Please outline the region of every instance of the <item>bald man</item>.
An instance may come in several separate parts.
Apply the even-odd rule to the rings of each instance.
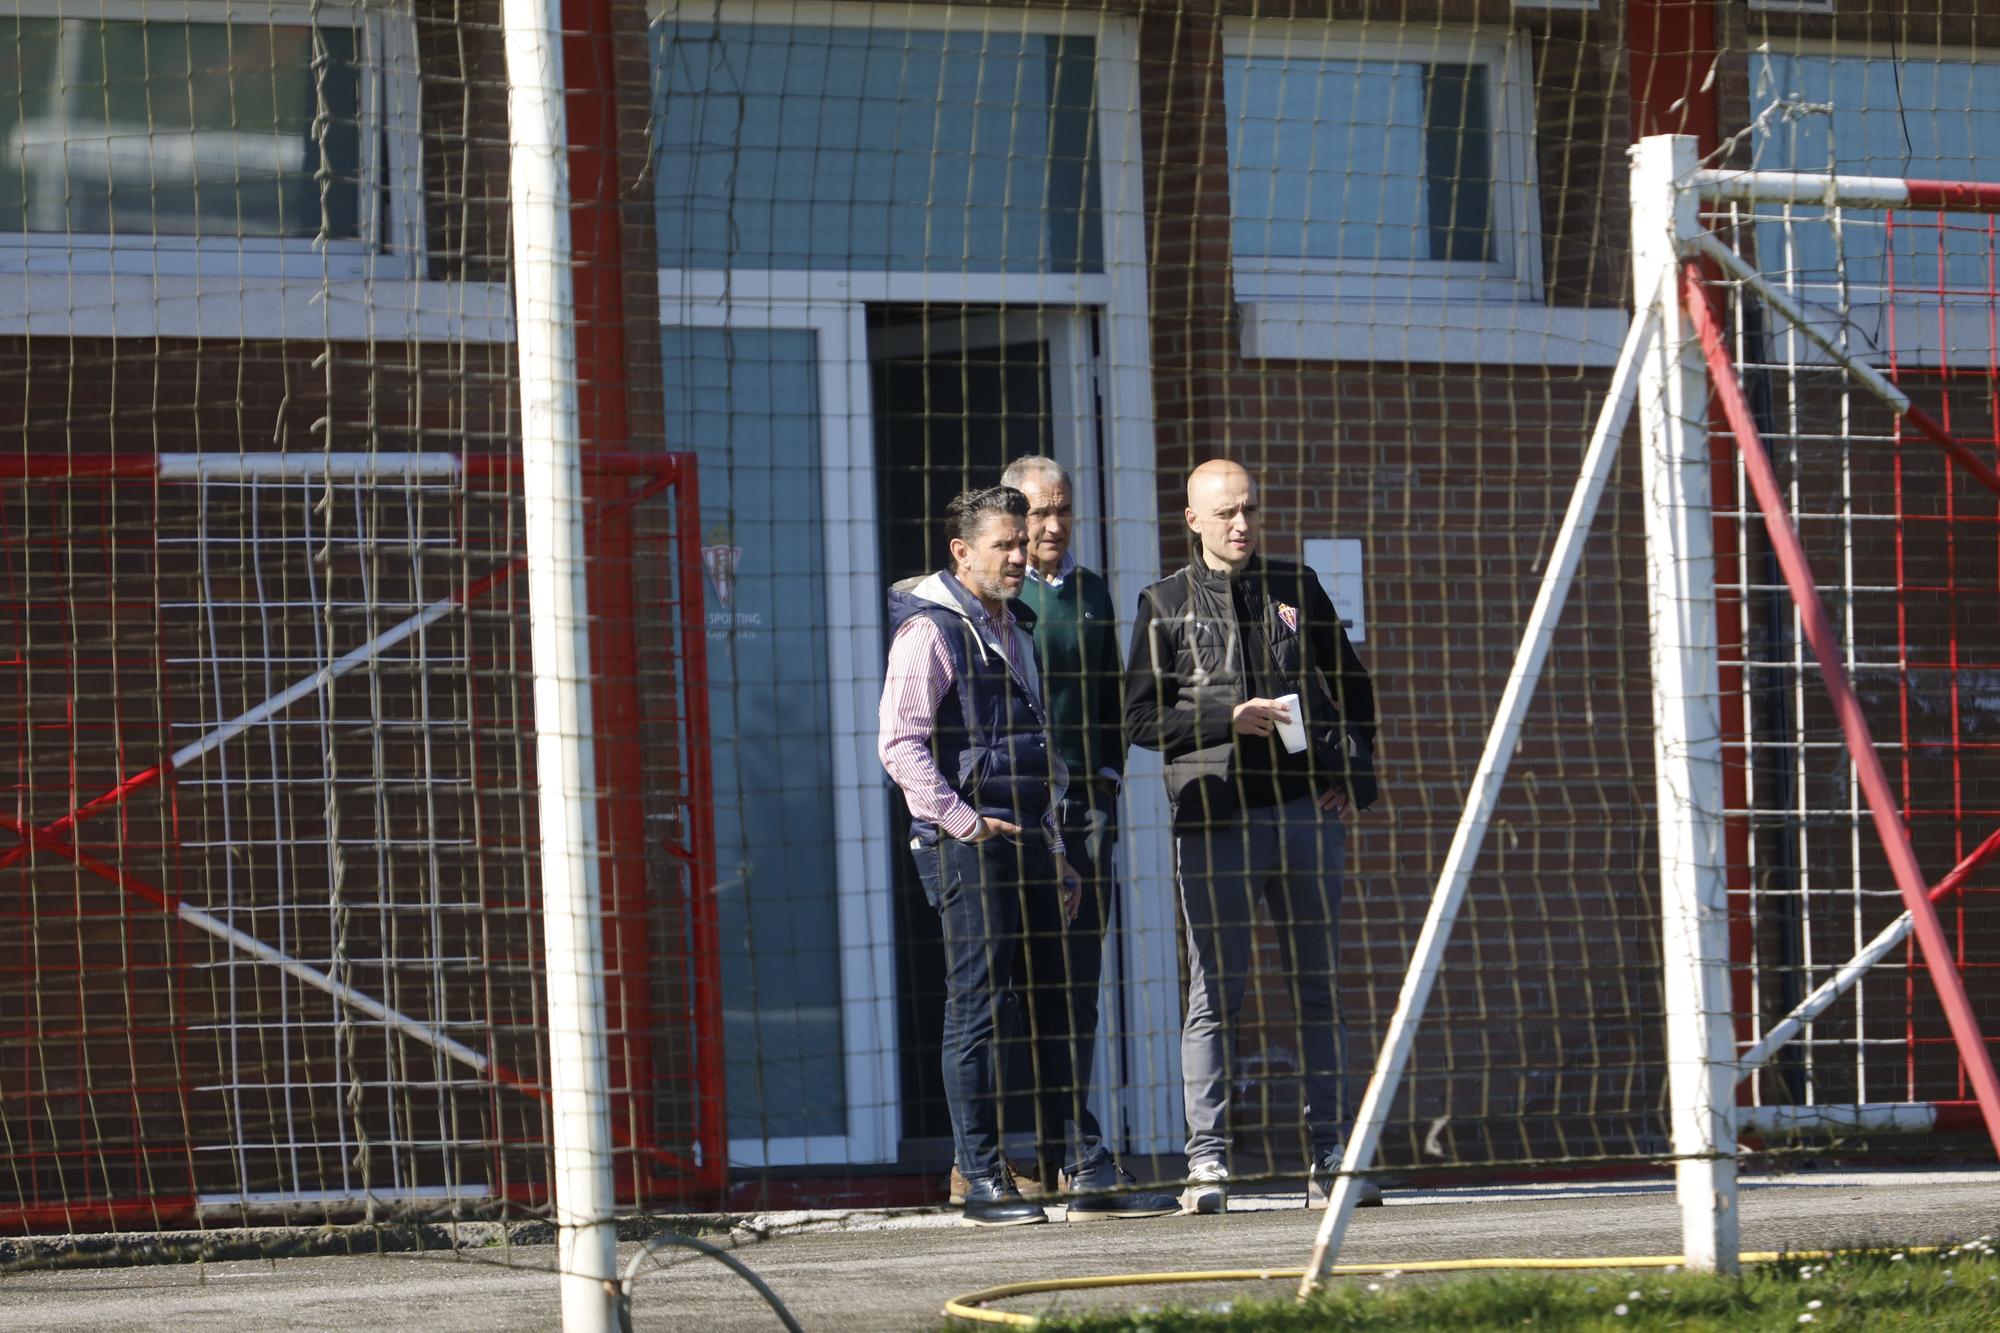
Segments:
[[[1307,1204],[1324,1206],[1344,1148],[1345,1106],[1335,971],[1347,811],[1373,803],[1374,700],[1370,680],[1313,570],[1257,555],[1260,520],[1255,479],[1235,462],[1214,459],[1190,475],[1184,519],[1199,548],[1187,567],[1141,594],[1125,685],[1125,720],[1130,743],[1162,752],[1173,811],[1180,894],[1188,944],[1189,986],[1182,1050],[1189,1173],[1181,1202],[1184,1213],[1226,1212],[1231,1148],[1228,1121],[1232,1087],[1249,1077],[1232,1067],[1235,1032],[1252,963],[1252,933],[1259,901],[1272,912],[1293,1005],[1309,1155]],[[1297,720],[1305,742],[1296,752],[1278,734]],[[1380,1203],[1380,1193],[1364,1182],[1362,1202]]]

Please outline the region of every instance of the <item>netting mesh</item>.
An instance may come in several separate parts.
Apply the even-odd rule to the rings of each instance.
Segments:
[[[1979,756],[1991,746],[1983,700],[1991,666],[1982,631],[1996,598],[1993,496],[1789,320],[1754,298],[1738,304],[1735,349],[1773,454],[1920,859],[1932,880],[1979,884],[1996,805]],[[1747,780],[1741,792],[1745,1035],[1791,1011],[1903,910],[1868,824],[1862,794],[1756,518],[1739,512],[1734,540],[1732,683]],[[1993,219],[1970,214],[1770,204],[1716,215],[1805,321],[1843,353],[1873,367],[1980,457],[1991,457],[1995,368]],[[1977,53],[1953,48],[1892,61],[1869,49],[1765,53],[1750,63],[1760,118],[1747,137],[1753,165],[1768,169],[1978,182],[1992,179],[1993,162],[1978,150],[1996,103]],[[1752,1083],[1759,1100],[1778,1104],[1961,1101],[1971,1094],[1914,946],[1902,946],[1856,986],[1852,999],[1819,1018]],[[1955,892],[1940,904],[1975,1001],[1990,991],[1981,939],[1991,927],[1978,892]]]
[[[1637,132],[1686,130],[1729,167],[1992,181],[1996,31],[1971,5],[1703,6],[1712,42],[1655,4],[915,5],[578,1],[565,7],[578,403],[586,470],[594,734],[609,1067],[619,1199],[631,1208],[935,1206],[1012,1160],[1044,1186],[1141,1187],[1200,1208],[1205,1162],[1244,1200],[1290,1199],[1336,1159],[1384,1032],[1632,315],[1627,150]],[[507,72],[498,3],[23,3],[0,26],[0,671],[11,770],[0,851],[0,1229],[69,1231],[247,1218],[546,1216],[552,1168],[536,763],[509,186]],[[1601,507],[1373,1170],[1392,1185],[1659,1163],[1670,1156],[1645,531],[1635,429]],[[2000,825],[1990,769],[2000,568],[1992,499],[1768,308],[1727,286],[1731,337],[1925,869],[1939,879]],[[1734,1021],[1751,1045],[1900,912],[1756,512],[1718,429],[1716,526]],[[1991,460],[2000,278],[1989,218],[1800,204],[1710,208],[1705,220],[1815,321]],[[1745,1085],[1756,1104],[1964,1103],[1971,1094],[1913,953],[1899,951]],[[1979,1014],[1992,1014],[1989,915],[1969,891],[1946,908]],[[1018,460],[1021,498],[947,515]]]
[[[491,1207],[546,1198],[546,1095],[529,714],[517,487],[503,460],[378,455],[164,454],[123,464],[107,456],[26,454],[5,480],[19,772],[8,859],[19,897],[20,964],[12,971],[8,1205],[17,1221],[57,1225],[149,1203],[156,1213]],[[663,840],[635,866],[634,899],[612,902],[609,926],[626,945],[613,986],[632,1026],[619,1034],[627,1184],[653,1194],[691,1169],[706,1112],[690,1064],[699,917],[685,869],[690,711],[669,666],[690,628],[682,619],[695,574],[678,572],[670,455],[613,473],[594,523],[625,526],[628,632],[649,652],[629,684],[644,700],[639,799]]]

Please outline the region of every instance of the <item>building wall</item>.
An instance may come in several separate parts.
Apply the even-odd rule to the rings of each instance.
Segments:
[[[1557,366],[1246,361],[1230,269],[1227,140],[1219,87],[1220,19],[1249,10],[1224,5],[1146,14],[1144,27],[1161,512],[1177,514],[1183,473],[1205,457],[1232,456],[1262,475],[1269,551],[1288,556],[1308,536],[1362,537],[1367,549],[1368,644],[1383,715],[1384,804],[1353,824],[1343,980],[1356,1081],[1369,1068],[1607,378],[1603,372]],[[1413,1163],[1616,1155],[1657,1149],[1664,1129],[1645,589],[1634,438],[1604,508],[1467,903],[1384,1153]],[[1859,599],[1862,649],[1933,663],[1958,650],[1960,669],[1862,678],[1876,737],[1890,745],[1925,867],[1939,876],[1987,835],[1996,801],[1967,755],[1981,725],[1943,695],[1982,695],[1984,677],[1963,674],[1969,626],[1991,595],[1986,495],[1957,480],[1953,525],[1915,519],[1945,503],[1945,480],[1927,445],[1888,446],[1888,422],[1867,408],[1848,420],[1823,380],[1801,430],[1855,439],[1849,541],[1823,524],[1808,533],[1823,585],[1906,590]],[[1513,25],[1530,35],[1546,300],[1558,306],[1630,304],[1624,152],[1633,135],[1624,5],[1584,12],[1392,3],[1288,7],[1285,13],[1429,30]],[[1725,139],[1751,121],[1749,56],[1766,37],[1889,43],[1919,61],[1930,44],[1990,48],[2000,21],[1969,5],[1843,6],[1837,19],[1719,5],[1715,105]],[[1752,909],[1747,890],[1773,891],[1774,843],[1801,830],[1767,814],[1729,826],[1741,963],[1754,945],[1761,973],[1754,1003],[1771,1019],[1854,950],[1852,900],[1828,896],[1803,928],[1777,924],[1768,896]],[[1988,440],[1983,364],[1953,386],[1919,373],[1905,375],[1920,403],[1951,401],[1962,438]],[[1295,1066],[1272,946],[1257,1001],[1267,1029],[1243,1068],[1282,1072]],[[1822,1025],[1816,1099],[1856,1096],[1850,1013]],[[1874,1033],[1943,1031],[1922,983],[1907,1006],[1887,974],[1867,1010]],[[1845,839],[1826,826],[1806,836],[1797,873],[1819,886],[1846,887],[1855,873]],[[1301,1151],[1283,1080],[1242,1118],[1280,1161]],[[1740,704],[1726,720],[1732,763],[1762,803],[1775,799],[1769,744],[1752,767]],[[1952,1055],[1936,1041],[1919,1047],[1904,1096],[1948,1095]],[[1724,615],[1749,618],[1751,652],[1769,648],[1764,612],[1783,592],[1760,588],[1745,602],[1725,587]],[[1974,904],[1956,922],[1975,958],[1995,926]],[[1824,809],[1845,789],[1845,768],[1834,760],[1810,799]],[[1762,539],[1721,523],[1720,548],[1762,558]],[[1820,513],[1838,507],[1836,471],[1807,478]],[[1171,516],[1163,526],[1163,564],[1187,559],[1187,539]],[[1809,702],[1802,723],[1814,740],[1835,736],[1823,708]],[[1720,504],[1734,493],[1727,436],[1718,436]],[[1887,888],[1886,872],[1863,831],[1864,880]],[[1782,973],[1803,954],[1823,969],[1788,984]],[[1690,130],[1701,120],[1700,94],[1675,103]],[[1738,970],[1738,1000],[1753,1002],[1748,972]],[[1768,730],[1783,720],[1760,709],[1750,725]],[[1974,964],[1974,1002],[1992,1007]]]
[[[47,853],[0,872],[15,902],[0,951],[17,961],[0,979],[0,1100],[14,1168],[0,1184],[0,1219],[70,1223],[101,1201],[146,1199],[171,1212],[196,1194],[464,1183],[531,1198],[544,1181],[542,1108],[532,1088],[503,1094],[415,1043],[386,1041],[369,1020],[335,1026],[330,1002],[148,905],[149,886],[215,912],[309,961],[343,957],[351,983],[471,1043],[540,1085],[540,986],[525,582],[513,581],[425,631],[423,649],[448,670],[418,670],[409,643],[324,692],[328,741],[293,715],[214,754],[195,771],[141,788],[78,831],[84,849],[132,878],[124,889]],[[229,489],[156,486],[153,480],[0,482],[13,699],[3,741],[16,758],[8,814],[45,824],[287,683],[286,663],[311,660],[324,634],[343,652],[400,617],[351,608],[446,597],[520,551],[519,482],[504,473],[451,506],[396,488],[330,487],[318,531],[333,535],[356,504],[381,547],[373,562],[329,543],[316,593],[290,552],[311,540],[297,490],[254,500]],[[285,341],[168,337],[0,339],[0,453],[45,469],[90,455],[142,460],[158,453],[515,452],[519,429],[512,340]],[[657,963],[652,1015],[659,1036],[620,1068],[651,1101],[625,1124],[628,1134],[686,1138],[699,1115],[686,1027],[689,902],[667,842],[684,843],[675,652],[668,496],[623,524],[630,557],[604,581],[626,581],[641,659],[628,661],[624,736],[641,737],[647,872],[624,902],[654,959],[620,957],[634,975]],[[504,282],[508,272],[507,111],[497,4],[420,4],[416,11],[429,284]],[[660,452],[658,309],[650,199],[620,193],[597,311],[597,355],[617,358],[593,387],[626,389],[625,418],[594,417],[597,447]],[[605,57],[618,180],[644,177],[649,103],[644,0],[614,0],[604,43],[571,58]],[[335,279],[329,300],[400,302],[408,293]],[[214,783],[231,770],[265,776],[269,802]],[[427,983],[397,962],[433,956],[456,960]],[[397,536],[439,545],[436,559],[397,558]],[[332,1143],[350,1096],[360,1142]],[[352,782],[378,770],[392,779],[371,794]],[[407,913],[424,900],[446,905],[428,920]]]
[[[1361,537],[1367,552],[1367,640],[1361,651],[1377,681],[1384,801],[1353,822],[1341,977],[1356,1095],[1371,1065],[1538,577],[1609,375],[1568,367],[1254,361],[1242,357],[1231,270],[1226,126],[1219,79],[1220,19],[1245,7],[1182,6],[1144,19],[1153,331],[1163,564],[1179,565],[1190,553],[1178,516],[1186,470],[1206,457],[1235,457],[1261,476],[1266,550],[1291,557],[1310,536]],[[1633,467],[1615,480],[1470,896],[1384,1155],[1397,1163],[1627,1155],[1657,1146],[1660,1048],[1643,569]],[[1552,305],[1623,306],[1628,282],[1623,152],[1630,135],[1619,13],[1512,12],[1508,5],[1347,5],[1287,11],[1376,25],[1458,23],[1491,31],[1516,22],[1531,35],[1545,295]],[[1267,940],[1255,1006],[1267,1028],[1245,1068],[1295,1068],[1274,940]],[[1294,1101],[1280,1079],[1238,1117],[1279,1164],[1301,1156]],[[1445,307],[1429,317],[1464,321],[1470,312]]]
[[[1367,547],[1368,661],[1379,685],[1384,803],[1354,821],[1341,973],[1356,1090],[1373,1058],[1609,373],[1573,366],[1247,360],[1230,257],[1228,142],[1218,73],[1222,22],[1273,11],[1232,0],[1104,5],[1140,20],[1151,344],[1163,569],[1189,556],[1178,522],[1185,471],[1208,456],[1238,457],[1263,479],[1267,551],[1289,556],[1313,536],[1360,536]],[[1384,1151],[1393,1164],[1625,1158],[1663,1146],[1662,1067],[1645,596],[1636,468],[1629,451],[1602,510]],[[508,343],[265,341],[169,338],[0,340],[0,449],[6,456],[183,451],[507,450],[517,434]],[[212,1093],[224,1064],[213,1020],[269,1000],[255,985],[230,998],[185,937],[118,916],[130,896],[41,856],[13,876],[49,911],[9,926],[0,950],[29,961],[0,975],[0,1032],[0,1067],[9,1142],[33,1144],[36,1098],[104,1146],[101,1159],[71,1168],[28,1152],[8,1198],[26,1201],[158,1189],[163,1170],[144,1144],[272,1130]],[[0,545],[12,558],[13,643],[55,654],[25,673],[8,745],[23,758],[12,794],[18,817],[47,820],[134,767],[133,736],[166,745],[181,701],[201,698],[205,682],[160,660],[201,657],[201,642],[157,624],[153,603],[190,570],[144,567],[154,494],[100,489],[12,503]],[[1377,31],[1516,28],[1530,35],[1544,298],[1555,307],[1621,309],[1630,282],[1623,154],[1633,132],[1624,4],[1608,0],[1596,11],[1518,10],[1504,0],[1301,0],[1282,15],[1365,24]],[[502,281],[508,258],[504,73],[494,0],[417,4],[429,281]],[[1824,564],[1854,553],[1856,585],[1918,584],[1907,596],[1863,605],[1863,641],[1934,665],[1977,642],[1996,612],[1992,528],[1961,524],[1947,550],[1909,540],[1948,492],[1934,456],[1910,446],[1857,452],[1851,476],[1865,512],[1888,518],[1837,549],[1808,533]],[[664,439],[648,130],[651,103],[644,0],[613,0],[609,43],[570,54],[606,60],[615,81],[619,260],[593,333],[616,356],[627,424],[597,442],[646,452],[688,443]],[[518,604],[468,630],[481,724],[507,741],[483,761],[490,788],[448,812],[507,849],[507,903],[482,945],[519,989],[490,1002],[529,1067],[535,1018],[524,848],[529,838]],[[2000,800],[1976,762],[1993,710],[1988,692],[1938,693],[1938,672],[1862,684],[1912,810],[1922,864],[1939,873],[1989,830]],[[1716,93],[1725,134],[1750,119],[1748,51],[1768,36],[1992,47],[2000,19],[1967,0],[1813,17],[1721,5]],[[1245,1167],[1294,1164],[1300,1154],[1286,990],[1268,938],[1243,1058]],[[191,897],[220,891],[175,851],[220,813],[162,790],[135,797],[95,844],[98,853]],[[685,1127],[697,1114],[686,1043],[665,1026],[655,1052],[661,1124]],[[541,1133],[530,1103],[502,1112],[420,1096],[405,1114],[465,1113],[476,1135]],[[1915,378],[1912,392],[1943,405],[1967,435],[1992,438],[1983,389]],[[684,952],[678,874],[656,873],[648,887],[662,953]],[[1920,999],[1915,1020],[1871,1010],[1869,1035],[1935,1037],[1939,1025]],[[498,551],[517,539],[502,505],[471,525]],[[1814,956],[1845,957],[1847,922],[1818,920]],[[1766,866],[1783,826],[1743,823],[1737,831]],[[670,786],[678,761],[649,713],[647,751]],[[407,872],[459,884],[499,860],[475,856],[460,866]],[[207,1159],[174,1166],[190,1189],[227,1185]],[[1975,960],[1997,928],[1976,910],[1960,921]],[[59,594],[34,581],[54,552],[70,561]],[[1953,516],[1990,513],[1990,501],[1953,489]],[[1836,880],[1849,870],[1838,848],[1807,868]],[[1886,424],[1866,417],[1825,428],[1886,437]],[[1933,1041],[1916,1056],[1926,1075],[1949,1065]],[[408,705],[409,678],[389,674],[388,699]],[[1783,953],[1766,920],[1759,956]]]

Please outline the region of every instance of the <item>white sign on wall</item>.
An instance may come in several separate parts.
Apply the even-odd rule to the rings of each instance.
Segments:
[[[1303,542],[1303,561],[1315,571],[1339,614],[1350,640],[1358,644],[1365,640],[1365,604],[1363,570],[1363,545],[1360,539],[1332,538],[1328,539],[1309,539]]]

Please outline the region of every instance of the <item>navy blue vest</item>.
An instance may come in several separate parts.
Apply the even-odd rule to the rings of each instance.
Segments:
[[[889,613],[893,628],[921,615],[939,626],[953,665],[956,688],[939,701],[931,736],[932,757],[960,796],[981,815],[1004,819],[1029,832],[1044,818],[1051,800],[1054,771],[1047,722],[1040,703],[1029,686],[982,637],[967,617],[983,613],[977,601],[950,573],[896,584],[889,592]],[[959,606],[949,607],[915,593],[917,586],[947,589]],[[1010,605],[1019,628],[1031,636],[1034,612],[1017,600]],[[935,824],[912,820],[912,833],[927,844],[939,838]]]

